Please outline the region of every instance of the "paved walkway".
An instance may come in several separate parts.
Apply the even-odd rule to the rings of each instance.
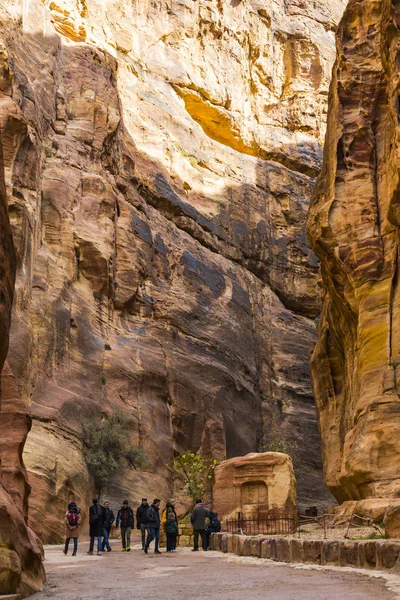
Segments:
[[[113,542],[113,551],[100,557],[86,555],[87,543],[80,544],[77,557],[63,555],[61,546],[47,546],[45,563],[48,579],[44,592],[32,596],[32,600],[45,600],[49,598],[56,600],[297,600],[329,600],[333,599],[358,600],[392,600],[399,597],[387,588],[383,579],[371,577],[355,572],[290,567],[259,559],[244,558],[213,552],[192,553],[189,549],[182,549],[174,554],[155,555],[152,551],[146,556],[137,544],[129,553],[121,553],[119,542]]]

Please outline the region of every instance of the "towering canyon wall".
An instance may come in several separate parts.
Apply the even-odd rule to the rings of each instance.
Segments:
[[[310,211],[308,231],[315,250],[321,261],[324,293],[323,313],[318,328],[318,342],[312,357],[312,371],[323,445],[323,456],[327,484],[338,500],[356,500],[374,497],[398,497],[400,493],[400,311],[399,271],[398,264],[400,213],[399,146],[400,5],[398,1],[382,0],[350,0],[338,33],[338,53],[330,96],[328,129],[323,170]]]
[[[27,526],[28,514],[27,500],[29,491],[22,459],[22,450],[30,425],[30,419],[26,412],[26,407],[22,405],[9,367],[6,365],[1,377],[0,402],[0,594],[11,594],[18,591],[24,595],[41,588],[43,577],[41,566],[41,552],[34,534]],[[15,279],[16,261],[8,215],[4,174],[3,150],[0,137],[0,374],[2,371],[7,353],[9,337],[10,321]],[[11,77],[4,49],[0,47],[0,130],[3,123],[3,116],[9,102]]]
[[[321,163],[330,75],[334,57],[334,32],[345,2],[282,0],[211,1],[207,0],[59,0],[22,2],[3,2],[0,8],[0,37],[8,54],[13,78],[4,131],[7,192],[18,262],[9,362],[21,396],[34,421],[23,452],[32,488],[30,504],[32,523],[45,540],[59,540],[60,516],[69,498],[84,504],[92,492],[83,456],[82,421],[119,409],[134,415],[137,423],[131,438],[148,456],[148,467],[143,473],[122,468],[106,491],[114,502],[127,495],[135,503],[144,492],[165,498],[172,492],[171,465],[174,453],[191,448],[223,458],[246,454],[271,441],[295,446],[300,502],[321,501],[327,497],[322,484],[319,441],[307,359],[315,334],[314,320],[319,313],[318,265],[305,237],[305,222],[312,188]]]

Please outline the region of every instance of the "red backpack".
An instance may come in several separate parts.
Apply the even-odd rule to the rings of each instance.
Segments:
[[[69,524],[71,527],[75,527],[78,526],[78,513],[74,512],[69,512],[68,515],[68,520]]]

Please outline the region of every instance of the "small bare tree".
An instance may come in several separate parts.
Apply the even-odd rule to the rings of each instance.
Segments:
[[[173,464],[175,469],[183,478],[188,487],[188,491],[194,502],[198,498],[202,498],[207,484],[209,482],[213,479],[214,471],[218,463],[218,460],[211,458],[205,457],[199,453],[195,453],[188,451],[179,455],[174,459]]]

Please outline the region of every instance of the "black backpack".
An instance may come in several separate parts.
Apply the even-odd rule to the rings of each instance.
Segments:
[[[101,508],[97,503],[93,508],[94,509],[91,513],[89,521],[90,525],[96,525],[98,522],[102,513],[102,509]]]

